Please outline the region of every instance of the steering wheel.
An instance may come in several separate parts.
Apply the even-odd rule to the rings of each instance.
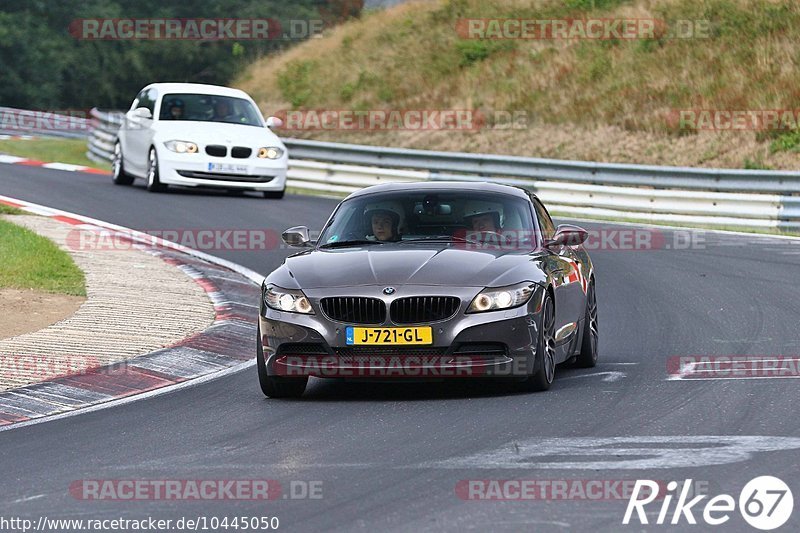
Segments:
[[[364,240],[366,236],[362,235],[359,235],[356,231],[352,230],[347,232],[342,240]]]
[[[503,235],[496,231],[488,231],[467,230],[466,235],[472,240],[476,240],[480,242],[484,240],[489,236],[495,236],[498,240],[503,239]]]

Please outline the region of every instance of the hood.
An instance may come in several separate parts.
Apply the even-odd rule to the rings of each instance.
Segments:
[[[397,287],[405,285],[425,285],[469,287],[501,286],[524,281],[540,281],[544,278],[536,255],[500,251],[466,250],[449,246],[429,246],[413,248],[404,245],[396,246],[385,245],[355,248],[309,251],[289,257],[278,271],[269,277],[269,281],[281,286],[287,283],[302,288],[348,287],[366,285],[389,285]]]
[[[156,127],[155,140],[161,142],[172,140],[181,140],[194,142],[202,145],[215,144],[248,146],[254,148],[265,146],[272,146],[283,147],[283,143],[279,139],[272,131],[265,127],[250,126],[246,125],[189,121],[159,121]]]

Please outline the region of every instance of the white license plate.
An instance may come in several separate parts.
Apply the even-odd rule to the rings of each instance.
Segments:
[[[222,163],[208,163],[208,171],[211,172],[227,173],[232,174],[239,174],[246,175],[248,172],[248,165],[241,165]]]

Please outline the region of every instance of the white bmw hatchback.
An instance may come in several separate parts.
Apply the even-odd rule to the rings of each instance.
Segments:
[[[183,83],[155,83],[142,89],[126,114],[115,144],[112,170],[114,184],[131,185],[135,178],[146,179],[148,191],[161,192],[169,185],[261,191],[266,198],[282,198],[285,192],[288,157],[285,146],[269,128],[281,126],[280,118],[271,117],[265,120],[253,100],[244,91],[218,86]]]

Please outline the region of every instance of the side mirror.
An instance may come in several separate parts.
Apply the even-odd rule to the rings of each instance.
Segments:
[[[553,246],[578,246],[584,243],[588,236],[587,230],[577,226],[566,224],[557,227],[554,237],[544,245],[548,247]]]
[[[152,114],[148,108],[144,107],[139,107],[133,112],[134,116],[141,118],[150,119],[152,118]]]
[[[277,117],[271,116],[266,119],[266,127],[271,129],[276,128],[281,128],[284,124],[282,119],[281,119]]]
[[[285,244],[296,247],[306,247],[310,245],[309,231],[306,226],[294,226],[296,227],[289,228],[282,233],[282,239]]]

